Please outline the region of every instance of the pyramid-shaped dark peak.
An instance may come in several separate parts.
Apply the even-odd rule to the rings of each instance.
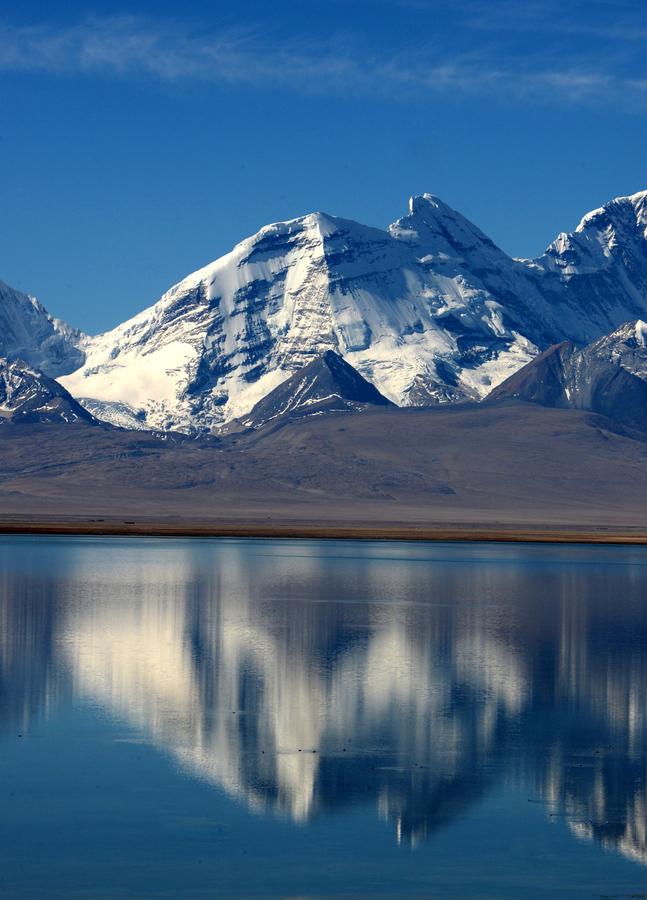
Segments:
[[[296,375],[314,375],[318,379],[310,385],[308,391],[309,395],[313,397],[324,393],[328,388],[335,389],[341,398],[348,401],[378,405],[391,405],[390,401],[380,393],[376,387],[364,377],[340,355],[334,351],[329,350],[317,358]]]
[[[360,411],[371,406],[387,406],[394,405],[354,368],[336,352],[329,349],[291,376],[255,405],[251,411],[239,421],[238,425],[247,428],[257,428],[269,422],[336,412]]]
[[[567,405],[565,401],[565,369],[578,350],[571,341],[565,341],[550,347],[493,389],[486,399],[492,401],[515,399],[538,403],[545,406],[562,406]]]
[[[10,360],[0,358],[0,424],[35,423],[49,423],[72,424],[76,423],[97,424],[97,420],[78,403],[58,382],[19,359]]]
[[[603,415],[616,424],[634,429],[647,430],[647,365],[638,340],[641,333],[640,328],[635,322],[630,324],[637,347],[621,354],[617,349],[618,335],[621,329],[583,348],[578,348],[570,342],[555,345],[537,357],[493,390],[486,401],[514,399],[537,403],[544,406],[585,410]]]

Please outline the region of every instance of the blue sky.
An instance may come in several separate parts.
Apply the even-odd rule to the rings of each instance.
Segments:
[[[182,276],[214,259],[264,224],[319,209],[382,227],[404,213],[409,194],[431,191],[468,216],[513,255],[537,255],[560,231],[574,228],[583,213],[615,196],[647,188],[647,8],[639,2],[604,2],[392,0],[207,3],[51,3],[5,0],[0,17],[0,181],[3,203],[1,280],[37,295],[50,311],[91,332],[107,329],[150,303]]]

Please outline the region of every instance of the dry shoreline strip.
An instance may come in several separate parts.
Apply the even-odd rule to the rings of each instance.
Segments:
[[[383,541],[553,543],[615,544],[636,545],[647,544],[647,530],[636,528],[555,528],[478,525],[462,526],[436,525],[432,526],[395,524],[376,526],[357,524],[193,522],[187,521],[171,522],[106,519],[24,520],[16,518],[0,521],[0,534],[11,535],[127,536],[142,537],[336,539]]]

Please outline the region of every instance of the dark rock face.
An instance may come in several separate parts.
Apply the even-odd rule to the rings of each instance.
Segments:
[[[32,423],[75,423],[98,424],[97,420],[88,412],[57,382],[20,360],[9,361],[0,359],[0,424]]]
[[[236,423],[241,428],[257,428],[271,421],[285,421],[292,418],[310,416],[333,412],[359,411],[368,406],[393,406],[391,402],[339,355],[333,351],[327,351],[280,385],[255,405],[251,412]]]
[[[647,326],[639,320],[624,325],[610,334],[580,349],[570,342],[563,342],[548,349],[492,391],[487,400],[517,399],[552,407],[588,410],[604,415],[616,422],[631,427],[647,430],[647,350],[645,338]]]
[[[490,393],[486,400],[518,399],[554,407],[568,407],[565,384],[566,378],[565,371],[577,350],[574,344],[567,341],[552,346],[507,379]]]

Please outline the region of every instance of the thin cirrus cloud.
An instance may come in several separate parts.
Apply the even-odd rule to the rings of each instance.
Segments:
[[[266,88],[281,86],[304,91],[343,91],[381,93],[399,96],[422,93],[491,93],[503,98],[522,99],[530,97],[560,102],[643,101],[647,95],[647,78],[630,76],[612,69],[604,71],[593,60],[571,59],[564,63],[561,54],[548,53],[522,57],[493,46],[452,54],[431,46],[421,50],[406,50],[386,58],[345,42],[323,44],[308,40],[286,43],[263,41],[253,29],[200,33],[179,27],[177,23],[162,23],[135,17],[93,18],[67,27],[0,25],[0,70],[119,77],[146,76],[169,82],[193,79],[229,85],[247,85]]]

